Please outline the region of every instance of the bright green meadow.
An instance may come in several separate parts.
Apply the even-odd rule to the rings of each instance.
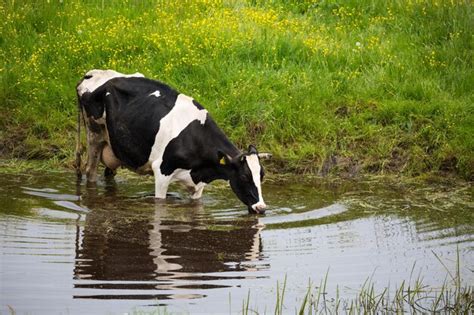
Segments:
[[[474,179],[474,100],[473,43],[474,15],[472,1],[377,1],[373,0],[269,1],[67,1],[23,1],[5,0],[0,3],[0,157],[52,161],[71,167],[74,157],[77,105],[75,86],[87,71],[94,68],[113,69],[124,73],[139,72],[168,84],[202,103],[233,142],[242,149],[255,143],[260,151],[271,151],[275,157],[270,167],[275,171],[312,173],[321,175],[400,174],[416,176],[428,173],[450,173],[469,179]]]

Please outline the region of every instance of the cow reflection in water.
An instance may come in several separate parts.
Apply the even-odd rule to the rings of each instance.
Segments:
[[[87,215],[82,233],[78,233],[74,274],[76,288],[103,289],[150,289],[169,290],[183,288],[195,288],[222,287],[219,285],[199,284],[199,280],[231,279],[224,274],[207,276],[201,273],[232,271],[248,271],[257,270],[266,266],[254,263],[260,258],[261,249],[260,230],[253,226],[257,223],[256,218],[223,222],[215,222],[211,225],[202,222],[212,220],[212,216],[205,213],[203,205],[199,202],[190,204],[177,203],[173,204],[155,204],[154,200],[140,198],[120,199],[109,186],[108,193],[98,196],[96,190],[89,189],[82,200],[91,211]],[[116,295],[86,296],[82,295],[75,298],[117,298]],[[80,280],[125,281],[117,283],[94,283]],[[150,298],[173,298],[168,296],[150,295]],[[123,296],[119,298],[148,298],[144,295],[133,297]],[[139,281],[154,281],[149,285],[143,283],[132,283]],[[183,282],[192,281],[193,285]]]

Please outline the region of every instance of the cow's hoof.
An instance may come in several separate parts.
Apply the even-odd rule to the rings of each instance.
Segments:
[[[106,167],[104,171],[104,177],[108,178],[112,178],[116,175],[116,171],[111,169],[107,167]]]
[[[155,198],[157,197],[154,198],[155,204],[162,205],[166,204],[166,198]]]

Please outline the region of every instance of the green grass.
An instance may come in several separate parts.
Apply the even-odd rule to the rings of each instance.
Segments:
[[[285,306],[284,296],[287,280],[285,276],[282,290],[277,283],[275,309],[273,314],[277,315],[294,313],[299,315],[310,314],[413,314],[421,313],[438,314],[471,314],[474,307],[474,287],[468,284],[464,284],[461,279],[459,249],[456,258],[456,270],[451,272],[438,255],[433,251],[434,256],[446,270],[446,280],[438,287],[423,284],[423,277],[419,276],[413,280],[414,265],[409,279],[394,287],[389,285],[378,292],[372,278],[368,277],[352,297],[341,298],[338,286],[335,292],[328,292],[327,286],[329,275],[329,269],[317,286],[309,280],[307,292],[299,301],[299,306],[293,310]],[[268,312],[259,310],[258,305],[252,306],[250,301],[252,297],[250,290],[247,297],[242,304],[241,314],[265,314]]]
[[[469,1],[337,1],[238,1],[98,1],[23,1],[5,0],[0,5],[0,106],[0,155],[7,158],[58,160],[70,167],[73,159],[76,106],[75,85],[85,72],[94,68],[110,68],[122,72],[139,72],[167,83],[201,102],[233,141],[243,149],[252,142],[261,150],[274,152],[274,169],[318,174],[401,173],[411,176],[440,171],[455,173],[467,179],[474,179],[474,135],[473,4]]]
[[[329,270],[316,287],[309,281],[307,293],[302,297],[300,307],[293,313],[301,315],[308,314],[383,314],[428,313],[433,314],[437,313],[456,314],[470,314],[474,307],[474,289],[471,284],[464,285],[461,278],[459,250],[458,248],[456,259],[456,270],[452,273],[445,264],[433,250],[433,254],[447,272],[446,281],[439,287],[425,285],[421,276],[412,280],[414,265],[409,279],[396,286],[394,290],[389,286],[378,292],[370,276],[360,287],[353,298],[341,298],[338,286],[335,292],[328,292],[327,285],[329,274]],[[288,314],[292,311],[284,306],[283,296],[285,291],[286,276],[281,294],[277,286],[277,295],[275,311],[275,315]],[[244,303],[246,307],[241,313],[248,313],[250,295]],[[256,314],[261,314],[257,309],[249,309]]]
[[[286,303],[284,298],[287,281],[286,275],[283,281],[283,288],[277,281],[274,315],[289,314],[307,315],[320,314],[447,314],[471,314],[474,307],[474,287],[469,284],[464,284],[461,279],[459,249],[456,258],[456,270],[451,272],[435,252],[432,252],[436,258],[445,268],[447,274],[444,282],[438,287],[424,284],[422,275],[413,279],[415,264],[413,266],[410,278],[395,286],[389,285],[382,289],[377,289],[371,276],[356,289],[354,295],[342,298],[337,285],[335,292],[329,292],[327,287],[329,278],[329,270],[317,285],[309,280],[306,294],[299,299]],[[244,315],[253,314],[270,314],[273,312],[267,310],[267,305],[257,305],[251,301],[256,294],[249,291],[246,298],[242,302],[242,306],[239,313]],[[176,314],[161,306],[155,311],[132,312],[134,314]]]

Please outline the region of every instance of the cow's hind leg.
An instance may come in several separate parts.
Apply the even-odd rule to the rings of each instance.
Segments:
[[[74,165],[76,171],[77,179],[80,181],[82,177],[81,166],[81,155],[82,151],[81,140],[81,129],[82,113],[82,109],[80,105],[78,106],[77,127],[76,144],[75,157],[76,157]]]
[[[101,134],[88,130],[87,131],[87,138],[88,142],[87,157],[86,176],[88,182],[97,182],[97,172],[98,166],[100,159],[101,154],[104,144],[103,138]]]
[[[108,167],[105,167],[104,172],[104,177],[111,179],[115,177],[116,173],[116,170],[112,169]]]
[[[97,171],[100,158],[100,150],[101,152],[100,144],[95,144],[93,145],[89,144],[88,147],[88,156],[86,170],[87,181],[92,182],[96,182],[97,180]]]

